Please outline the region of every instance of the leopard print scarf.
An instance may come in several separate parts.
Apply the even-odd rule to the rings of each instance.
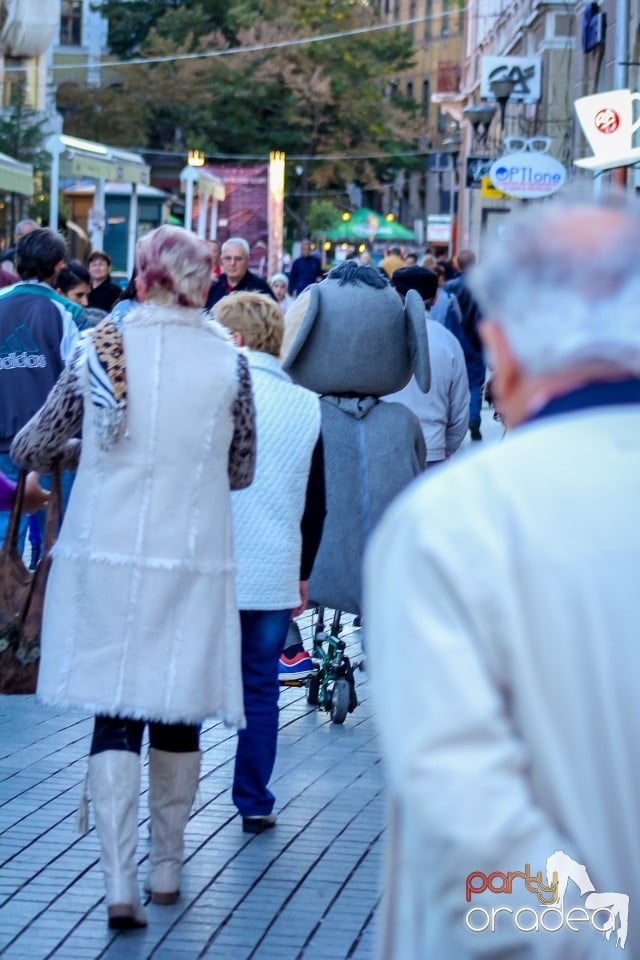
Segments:
[[[99,444],[102,450],[109,450],[126,432],[127,392],[126,363],[122,333],[114,323],[107,317],[89,332],[87,356],[88,360],[91,397],[94,409]]]

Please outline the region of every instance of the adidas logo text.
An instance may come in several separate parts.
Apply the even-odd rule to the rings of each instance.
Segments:
[[[41,368],[46,367],[47,363],[46,358],[43,354],[29,354],[26,352],[19,353],[13,352],[4,356],[0,356],[0,370],[6,370],[18,368]]]

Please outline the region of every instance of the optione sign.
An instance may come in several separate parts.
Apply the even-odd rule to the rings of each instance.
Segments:
[[[521,152],[505,155],[494,161],[489,172],[490,180],[494,187],[510,196],[523,199],[541,198],[552,195],[562,187],[566,179],[566,171],[562,164],[553,157],[525,150]]]

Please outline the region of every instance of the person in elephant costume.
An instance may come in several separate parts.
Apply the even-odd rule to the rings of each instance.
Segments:
[[[390,501],[425,468],[426,450],[418,418],[402,404],[380,400],[382,396],[402,389],[414,373],[421,388],[427,392],[431,383],[424,305],[416,291],[409,291],[404,303],[385,277],[372,267],[347,261],[332,269],[324,281],[307,287],[287,313],[285,337],[282,354],[284,368],[295,381],[320,395],[326,478],[326,516],[322,538],[309,583],[309,603],[361,615],[361,565],[366,542]]]

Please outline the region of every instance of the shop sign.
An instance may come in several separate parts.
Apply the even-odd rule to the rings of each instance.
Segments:
[[[566,181],[566,170],[560,162],[547,154],[535,153],[531,151],[523,151],[499,157],[493,164],[489,172],[491,182],[495,188],[512,197],[524,199],[542,198],[557,192]]]
[[[542,62],[541,57],[494,56],[481,56],[480,99],[496,100],[491,88],[491,81],[508,79],[514,81],[514,88],[509,98],[509,102],[523,102],[527,103],[538,102],[541,98]]]
[[[451,217],[448,215],[429,215],[427,219],[427,241],[438,243],[450,243],[451,239]]]
[[[468,156],[466,160],[466,187],[469,189],[481,189],[483,179],[487,177],[490,169],[496,158],[495,156]]]
[[[482,198],[487,199],[499,200],[500,199],[510,199],[509,195],[496,188],[493,186],[489,177],[486,176],[482,178],[481,187],[481,194]]]

